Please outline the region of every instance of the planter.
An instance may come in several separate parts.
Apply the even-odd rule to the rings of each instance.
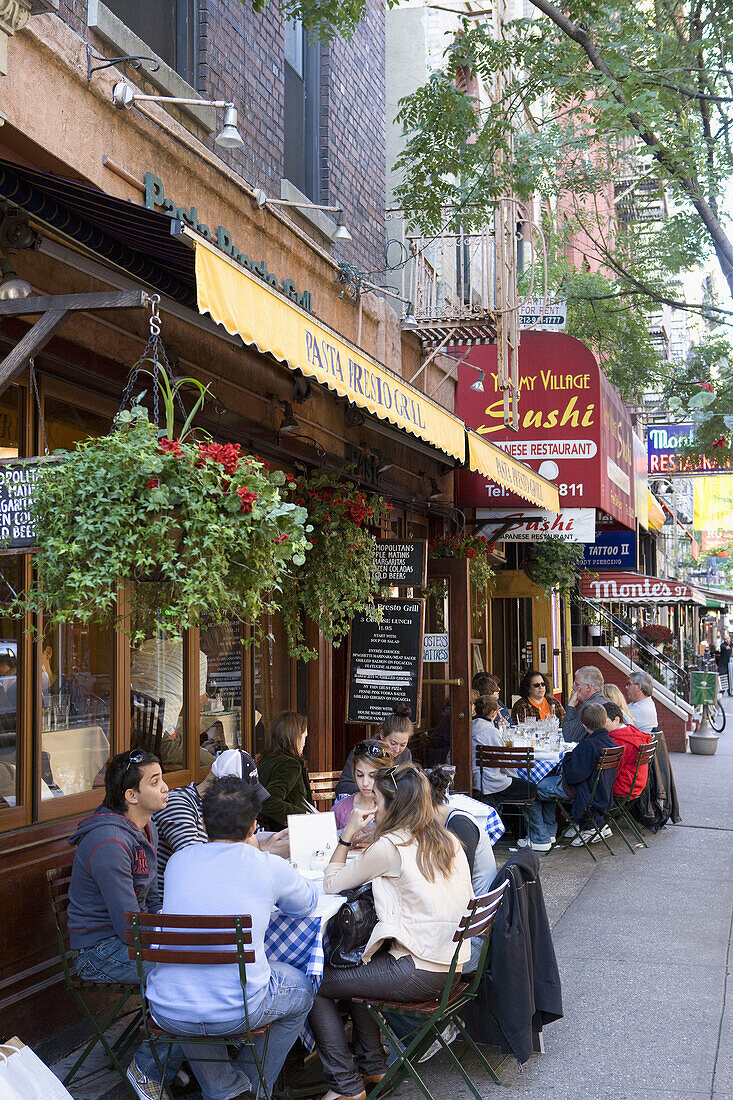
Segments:
[[[601,637],[602,633],[602,629],[600,625],[596,624],[588,624],[588,630],[589,636],[593,638],[597,638]]]
[[[719,739],[718,735],[710,733],[697,733],[688,735],[689,744],[691,753],[699,755],[714,755],[717,749]]]

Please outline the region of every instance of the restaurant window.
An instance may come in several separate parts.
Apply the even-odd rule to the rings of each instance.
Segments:
[[[207,674],[204,699],[199,714],[199,728],[202,744],[210,751],[218,751],[222,748],[237,748],[243,746],[242,731],[243,725],[242,688],[243,659],[246,652],[243,645],[244,627],[240,622],[230,622],[202,628],[200,636],[200,647],[207,660]]]
[[[193,87],[196,82],[196,0],[156,0],[155,4],[146,0],[105,0],[105,6],[115,15],[160,58]]]
[[[154,753],[160,759],[164,772],[186,769],[188,760],[186,737],[184,675],[184,638],[180,636],[166,636],[149,626],[146,637],[131,653],[131,747]],[[206,693],[207,663],[204,652],[200,652],[196,680],[197,698],[201,707]],[[155,585],[150,584],[151,596],[155,590]]]
[[[320,179],[319,162],[320,140],[320,46],[310,41],[300,19],[286,19],[284,23],[284,89],[285,109],[284,174],[286,179],[313,202],[320,202]]]
[[[295,662],[287,655],[287,643],[281,615],[264,615],[261,621],[264,637],[259,647],[253,649],[252,669],[254,714],[253,733],[253,755],[261,753],[265,746],[267,732],[275,715],[283,710],[298,709],[307,714],[307,693],[305,689],[306,674],[302,677],[303,685],[297,695],[297,705],[294,696],[296,685],[293,673]]]
[[[21,749],[19,731],[20,702],[24,680],[22,673],[21,622],[10,616],[6,610],[22,586],[20,556],[2,555],[0,559],[0,825],[3,819],[3,812],[19,804],[21,785]]]

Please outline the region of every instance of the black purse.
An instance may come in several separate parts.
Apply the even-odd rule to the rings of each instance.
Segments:
[[[328,923],[327,941],[329,945],[327,956],[329,964],[337,969],[358,966],[361,962],[364,949],[377,923],[377,917],[371,884],[367,883],[346,893],[346,900]]]

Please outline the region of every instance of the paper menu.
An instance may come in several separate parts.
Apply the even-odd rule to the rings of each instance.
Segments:
[[[308,870],[313,869],[314,853],[323,852],[325,856],[325,864],[329,862],[338,840],[334,813],[329,811],[324,813],[290,814],[287,819],[290,842],[290,862],[300,869]]]

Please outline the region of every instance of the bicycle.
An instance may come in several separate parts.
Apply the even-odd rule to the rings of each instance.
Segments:
[[[719,697],[714,704],[709,705],[708,710],[708,721],[711,728],[717,733],[722,733],[726,725],[726,715]]]

